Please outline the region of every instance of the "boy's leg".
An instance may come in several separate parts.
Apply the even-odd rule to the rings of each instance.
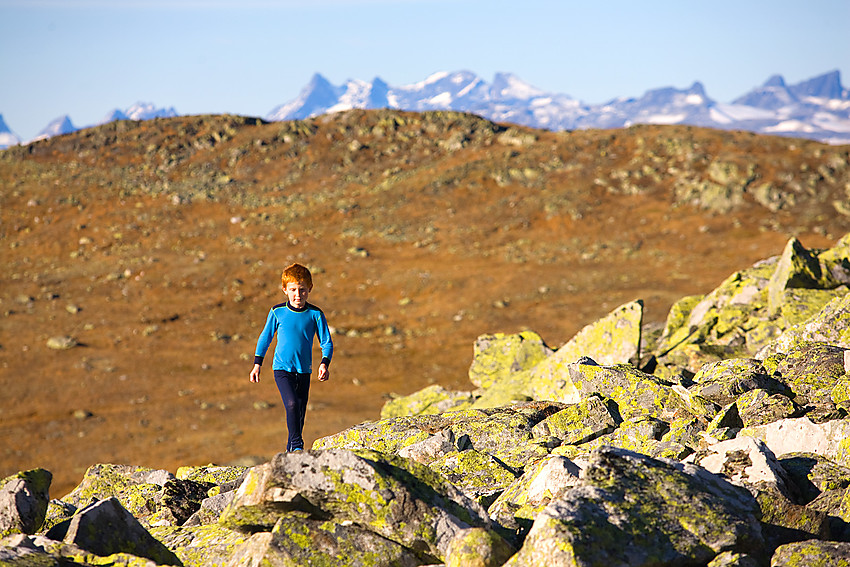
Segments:
[[[288,434],[288,438],[286,450],[290,451],[297,448],[303,448],[303,440],[302,436],[303,422],[303,413],[307,403],[302,404],[300,398],[297,393],[301,388],[298,388],[299,374],[287,371],[275,370],[273,374],[285,408]]]
[[[298,374],[298,384],[296,392],[300,407],[300,426],[299,431],[303,436],[303,430],[308,403],[308,399],[311,373],[305,373],[303,374]],[[299,437],[300,444],[299,447],[303,448],[303,438]]]

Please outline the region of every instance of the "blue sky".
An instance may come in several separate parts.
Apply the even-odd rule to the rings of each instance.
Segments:
[[[670,86],[686,88],[699,79],[713,99],[726,103],[779,73],[791,84],[837,69],[845,86],[850,85],[850,0],[667,0],[661,1],[473,0],[0,0],[0,112],[11,129],[25,140],[32,138],[53,119],[67,113],[77,127],[95,124],[114,108],[124,109],[139,101],[175,108],[180,114],[225,113],[264,116],[275,106],[293,99],[316,71],[338,85],[350,78],[370,80],[377,75],[393,86],[417,82],[437,71],[470,70],[489,82],[496,72],[511,72],[542,90],[564,93],[587,103],[600,103],[619,96],[639,96],[649,89]]]

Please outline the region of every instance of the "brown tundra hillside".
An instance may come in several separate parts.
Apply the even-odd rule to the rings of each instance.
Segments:
[[[255,342],[269,308],[280,301],[279,271],[294,260],[312,268],[316,285],[310,300],[324,310],[336,334],[331,382],[313,383],[306,427],[307,442],[377,416],[391,394],[407,394],[433,383],[466,390],[473,343],[479,334],[533,329],[554,348],[621,303],[639,298],[645,301],[649,327],[664,321],[671,303],[685,295],[708,292],[732,272],[779,252],[791,235],[810,248],[827,247],[850,228],[850,148],[800,140],[677,126],[637,126],[626,130],[551,132],[493,123],[467,114],[351,111],[305,121],[270,123],[238,116],[201,116],[114,123],[0,152],[0,361],[0,477],[38,466],[54,472],[53,494],[68,492],[93,462],[130,463],[162,468],[269,457],[285,447],[283,409],[268,368],[260,385],[248,381]]]

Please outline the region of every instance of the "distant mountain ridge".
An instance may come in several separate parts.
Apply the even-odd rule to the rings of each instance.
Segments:
[[[352,109],[449,110],[470,112],[496,122],[507,122],[551,130],[568,130],[598,128],[621,128],[636,124],[681,124],[813,139],[830,144],[850,144],[850,91],[841,84],[840,72],[835,70],[793,85],[787,85],[782,75],[773,75],[762,84],[728,103],[719,103],[710,97],[702,83],[696,82],[686,89],[667,87],[647,91],[639,98],[620,97],[601,104],[586,104],[563,93],[548,93],[509,73],[496,73],[490,84],[470,71],[438,72],[417,83],[393,87],[378,77],[369,82],[353,78],[337,86],[317,72],[296,98],[275,107],[264,117],[271,121],[293,120]],[[141,120],[179,115],[174,108],[158,108],[150,103],[139,103],[123,111],[116,109],[107,114],[99,124],[122,119]],[[77,130],[68,117],[64,115],[50,123],[35,139],[40,139]],[[6,125],[0,116],[0,149],[22,142]]]
[[[418,111],[431,110],[450,110],[471,112],[497,122],[511,122],[527,126],[555,130],[626,127],[637,123],[660,124],[682,124],[808,138],[835,144],[850,143],[850,91],[842,86],[840,72],[836,70],[790,86],[778,75],[771,76],[765,83],[727,104],[713,100],[699,81],[684,89],[668,87],[648,91],[639,98],[617,98],[601,104],[586,104],[565,94],[545,92],[508,73],[497,73],[489,84],[470,71],[435,73],[421,82],[392,88],[378,77],[370,83],[351,79],[338,87],[317,73],[296,98],[275,108],[265,118],[269,120],[293,120],[354,108],[389,108]]]

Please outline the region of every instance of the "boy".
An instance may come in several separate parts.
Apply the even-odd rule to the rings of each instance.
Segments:
[[[250,373],[250,382],[259,382],[260,371],[267,349],[277,331],[277,341],[272,366],[275,380],[285,407],[288,433],[287,451],[302,451],[304,446],[302,434],[307,404],[312,362],[312,348],[314,336],[318,337],[322,352],[322,359],[318,369],[318,380],[323,381],[330,379],[329,366],[333,352],[333,344],[325,316],[319,308],[307,302],[307,298],[313,287],[311,272],[301,264],[292,264],[282,272],[281,285],[288,302],[275,305],[269,312],[265,326],[259,337],[255,352],[254,366]]]

